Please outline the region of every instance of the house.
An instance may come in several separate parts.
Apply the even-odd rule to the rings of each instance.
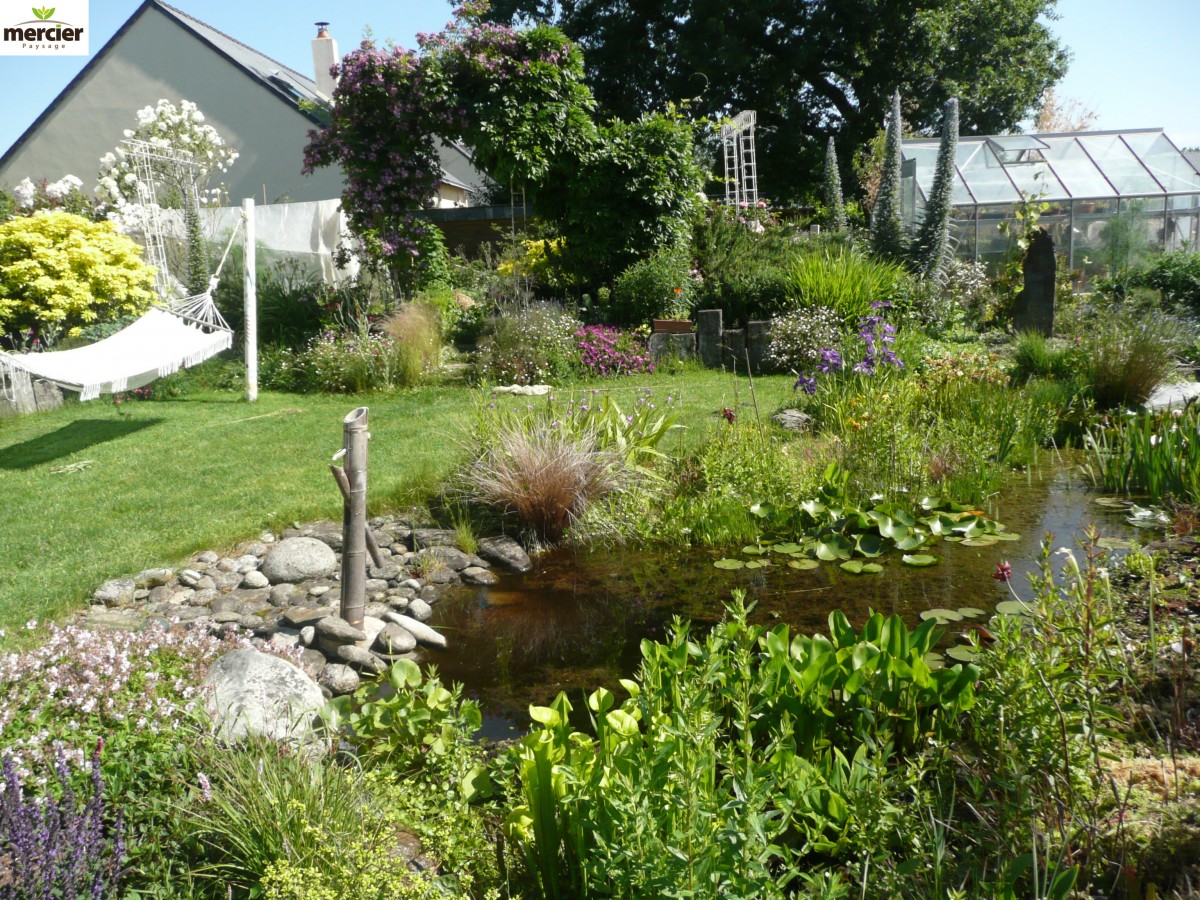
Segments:
[[[302,176],[303,153],[309,131],[320,124],[319,106],[334,89],[328,69],[338,58],[336,44],[323,26],[313,44],[315,79],[295,71],[161,0],[146,0],[5,154],[0,159],[0,187],[10,188],[24,178],[55,181],[70,173],[93,185],[101,157],[113,150],[136,123],[136,111],[165,98],[177,103],[183,98],[195,102],[229,145],[241,156],[224,178],[231,200],[251,197],[261,203],[296,202],[339,198],[342,190],[342,172],[332,167]],[[467,206],[484,180],[471,164],[469,151],[459,145],[442,145],[444,178],[434,205],[441,207]]]

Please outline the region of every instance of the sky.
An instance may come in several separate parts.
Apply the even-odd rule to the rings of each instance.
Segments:
[[[1074,54],[1068,74],[1057,89],[1061,99],[1076,100],[1099,115],[1093,127],[1104,129],[1162,127],[1179,146],[1200,147],[1200,76],[1196,67],[1197,39],[1200,35],[1200,0],[1058,0],[1059,19],[1050,26]],[[368,26],[378,40],[392,39],[404,47],[414,46],[417,31],[439,31],[450,18],[451,3],[440,0],[408,0],[385,4],[375,0],[297,0],[286,3],[250,3],[243,0],[173,0],[176,7],[304,74],[311,76],[311,45],[315,21],[327,21],[342,54],[356,46]],[[0,125],[0,152],[7,150],[88,61],[85,57],[60,58],[0,56],[0,83],[5,89]],[[140,4],[140,0],[90,0],[90,53],[96,54]],[[30,0],[0,0],[0,12],[7,21]]]

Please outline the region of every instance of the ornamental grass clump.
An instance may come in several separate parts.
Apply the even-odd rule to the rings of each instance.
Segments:
[[[384,322],[383,329],[394,343],[394,358],[395,380],[398,385],[409,386],[417,384],[427,373],[436,369],[439,362],[442,346],[438,311],[427,303],[410,302],[405,304]]]
[[[1197,333],[1194,324],[1155,310],[1120,309],[1097,317],[1089,331],[1081,339],[1081,373],[1098,409],[1109,409],[1140,404],[1146,401],[1156,388],[1169,381],[1176,371],[1177,360]]]
[[[3,788],[0,792],[0,899],[23,900],[27,898],[103,898],[119,896],[123,880],[124,832],[121,814],[109,822],[110,812],[105,802],[100,760],[103,742],[98,743],[90,759],[87,799],[77,798],[65,754],[59,748],[53,757],[54,790],[36,794],[20,779],[13,756],[3,756]]]

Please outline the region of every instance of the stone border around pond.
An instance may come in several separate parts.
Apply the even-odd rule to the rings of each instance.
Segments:
[[[326,696],[348,695],[358,688],[362,677],[381,673],[396,659],[413,658],[417,645],[446,650],[448,641],[426,623],[445,588],[459,584],[489,585],[497,581],[493,565],[524,573],[533,565],[526,551],[511,537],[482,538],[477,555],[456,548],[454,532],[425,525],[412,526],[390,515],[371,519],[370,526],[385,565],[367,567],[366,614],[362,629],[352,627],[339,616],[342,529],[330,521],[319,521],[243,543],[228,557],[212,551],[197,552],[184,567],[147,569],[134,576],[108,580],[93,593],[93,605],[78,620],[83,627],[137,630],[152,622],[204,629],[216,636],[250,635],[279,650],[300,649],[300,667],[318,682]]]

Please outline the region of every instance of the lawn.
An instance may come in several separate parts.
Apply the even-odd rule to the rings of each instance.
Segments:
[[[370,500],[373,513],[400,508],[428,497],[461,458],[460,443],[476,406],[488,398],[482,389],[450,384],[362,398],[264,393],[253,406],[228,393],[195,394],[179,400],[126,402],[117,407],[106,399],[37,415],[0,420],[0,483],[5,501],[0,511],[0,627],[10,634],[31,619],[59,618],[83,606],[91,592],[104,580],[159,565],[177,563],[199,549],[230,547],[266,528],[281,528],[292,522],[340,515],[340,499],[326,466],[342,442],[341,417],[360,404],[371,408]],[[681,430],[666,449],[696,445],[719,423],[722,407],[736,407],[743,417],[755,415],[748,380],[720,372],[688,368],[678,374],[599,382],[575,388],[609,390],[622,405],[631,404],[642,389],[679,398]],[[791,391],[790,377],[755,379],[762,416],[770,415]],[[538,403],[538,398],[504,398],[499,403]]]

